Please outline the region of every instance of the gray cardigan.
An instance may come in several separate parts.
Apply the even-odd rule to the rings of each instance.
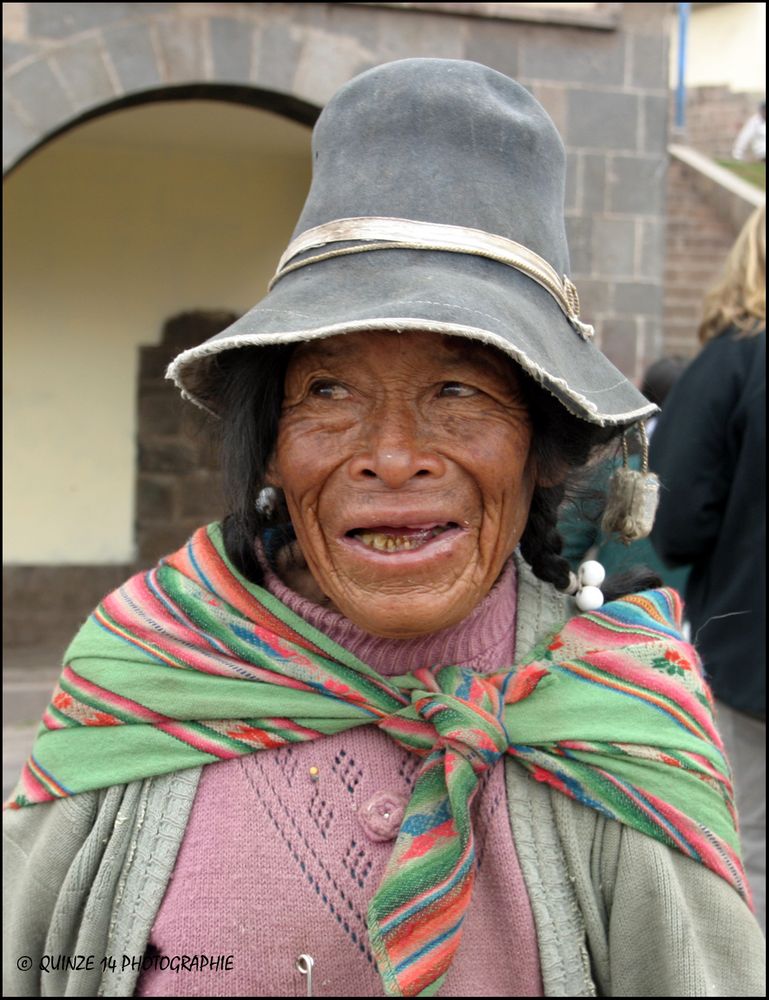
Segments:
[[[759,926],[735,890],[706,868],[634,830],[621,825],[532,780],[514,760],[505,761],[509,819],[536,922],[545,996],[764,996],[764,943]],[[142,956],[182,842],[200,776],[197,768],[6,813],[4,865],[5,885],[4,996],[133,996],[139,969],[123,965],[122,956]],[[520,560],[516,648],[527,649],[574,612],[552,588],[539,583]],[[94,956],[89,968],[41,972],[40,956]],[[104,955],[116,958],[116,969],[100,966]],[[31,969],[23,968],[25,955],[31,959]]]

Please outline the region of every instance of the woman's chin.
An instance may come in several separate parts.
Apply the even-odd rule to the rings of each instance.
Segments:
[[[479,601],[469,597],[457,600],[437,601],[433,595],[416,595],[407,593],[402,595],[370,596],[355,598],[337,599],[334,604],[342,614],[364,631],[385,638],[405,640],[418,638],[429,635],[457,624],[470,614]]]
[[[327,595],[335,608],[360,628],[374,635],[395,639],[412,639],[428,635],[453,626],[469,616],[492,587],[505,560],[499,553],[499,565],[487,565],[479,556],[477,541],[469,531],[456,529],[447,532],[412,550],[375,550],[355,539],[343,538],[341,543],[330,547],[332,559],[329,563],[317,562],[313,568],[321,590]]]

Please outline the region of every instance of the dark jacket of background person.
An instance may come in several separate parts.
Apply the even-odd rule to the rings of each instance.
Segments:
[[[732,327],[708,343],[675,385],[651,439],[650,462],[664,486],[651,540],[661,556],[672,565],[692,564],[686,592],[686,613],[692,627],[692,639],[699,651],[716,697],[736,709],[765,718],[765,438],[765,329],[751,336]]]

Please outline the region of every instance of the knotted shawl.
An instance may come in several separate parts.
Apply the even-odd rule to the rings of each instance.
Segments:
[[[219,525],[209,525],[151,571],[137,575],[102,601],[70,646],[63,671],[10,807],[16,808],[321,737],[363,725],[375,725],[423,760],[386,872],[367,912],[370,938],[387,995],[435,995],[457,949],[472,890],[476,863],[470,807],[481,774],[509,753],[532,777],[710,867],[748,898],[740,860],[730,777],[695,651],[679,637],[680,603],[675,591],[661,590],[632,595],[572,619],[513,668],[486,675],[449,665],[427,666],[402,676],[383,677],[302,620],[268,592],[246,581],[227,560]]]

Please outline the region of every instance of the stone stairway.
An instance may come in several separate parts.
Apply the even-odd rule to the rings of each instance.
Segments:
[[[737,234],[734,226],[721,218],[692,183],[685,165],[671,157],[668,171],[666,253],[663,316],[664,354],[691,357],[699,350],[697,332],[704,296],[717,277]]]

